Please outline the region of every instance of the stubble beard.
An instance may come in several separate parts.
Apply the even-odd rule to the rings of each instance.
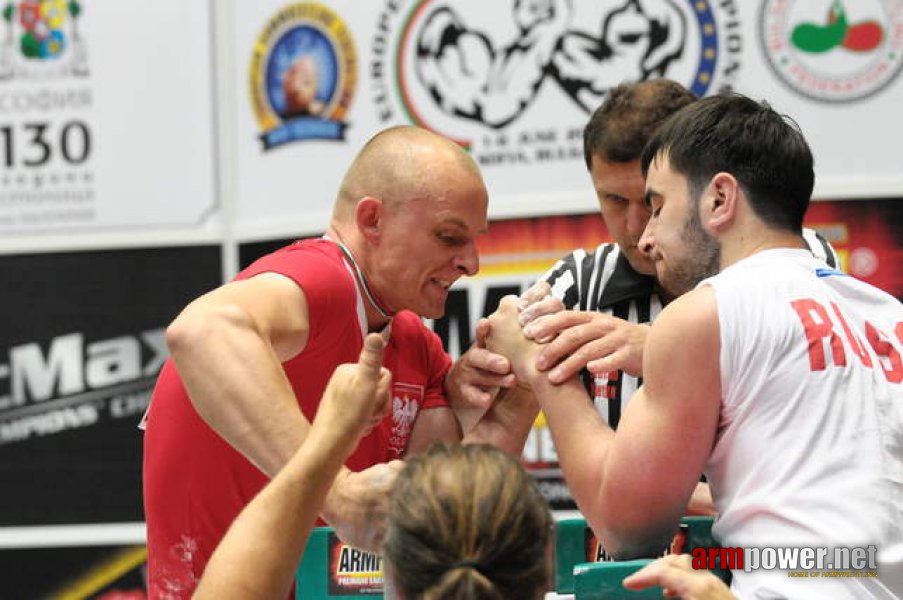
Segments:
[[[698,207],[694,206],[690,209],[681,233],[685,246],[685,252],[681,260],[671,265],[670,270],[662,276],[660,282],[663,288],[670,294],[677,297],[693,289],[702,281],[720,272],[721,246],[719,242],[704,229],[698,215]]]

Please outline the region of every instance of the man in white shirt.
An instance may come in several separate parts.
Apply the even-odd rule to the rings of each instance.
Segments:
[[[571,492],[606,548],[620,558],[641,555],[660,547],[672,533],[702,472],[708,476],[719,515],[714,532],[726,547],[888,547],[901,543],[903,528],[903,306],[890,295],[840,273],[806,251],[799,235],[814,183],[811,153],[799,129],[769,107],[736,94],[702,99],[681,110],[656,132],[641,157],[651,217],[638,246],[653,258],[658,281],[674,298],[648,331],[643,352],[644,385],[634,395],[615,434],[586,400],[585,390],[576,378],[557,385],[535,366],[541,347],[522,335],[516,299],[506,299],[491,320],[488,350],[507,355],[519,380],[530,384],[545,412]],[[783,570],[734,570],[733,590],[739,597],[836,598],[894,597],[878,577],[792,578]]]

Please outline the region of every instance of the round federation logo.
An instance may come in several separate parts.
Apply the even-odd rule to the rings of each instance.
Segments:
[[[265,150],[294,141],[314,139],[344,140],[345,121],[357,81],[357,58],[351,34],[342,19],[331,9],[318,3],[299,3],[284,7],[268,21],[255,43],[250,64],[250,88],[254,113],[261,130],[260,136]]]
[[[760,15],[761,46],[770,65],[783,82],[797,93],[818,101],[837,103],[859,100],[879,92],[895,80],[903,66],[903,0],[766,0],[762,5]]]

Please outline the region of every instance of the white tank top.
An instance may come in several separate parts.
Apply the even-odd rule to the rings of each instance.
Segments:
[[[716,443],[705,470],[720,514],[713,531],[724,547],[865,546],[887,547],[903,542],[903,329],[903,305],[892,296],[834,270],[805,250],[781,249],[756,253],[700,284],[714,288],[720,321],[722,404]],[[734,591],[740,598],[891,598],[866,589],[880,583],[861,579],[793,578],[784,571],[734,572]]]

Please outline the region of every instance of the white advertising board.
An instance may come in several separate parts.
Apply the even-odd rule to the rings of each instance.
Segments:
[[[763,0],[759,2],[668,0],[549,0],[542,2],[455,0],[411,0],[296,2],[233,0],[235,76],[237,231],[238,237],[323,230],[341,176],[357,149],[377,130],[396,124],[418,124],[460,141],[480,164],[490,191],[492,218],[593,210],[595,203],[583,164],[581,131],[590,114],[615,84],[661,76],[677,80],[700,95],[733,89],[769,102],[798,121],[813,147],[817,166],[816,198],[903,194],[903,158],[895,148],[903,135],[903,120],[896,117],[903,94],[899,74],[903,59],[903,0]]]
[[[211,4],[162,0],[149,2],[31,0],[4,3],[0,33],[0,233],[9,234],[127,230],[166,226],[196,226],[215,210]]]

